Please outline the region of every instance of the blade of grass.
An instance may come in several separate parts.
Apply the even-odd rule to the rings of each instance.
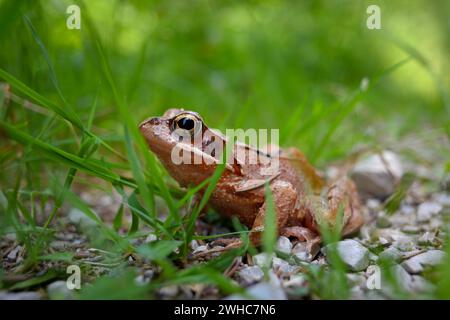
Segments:
[[[194,231],[195,221],[197,220],[198,216],[207,203],[217,184],[222,174],[225,169],[228,157],[231,153],[234,147],[234,141],[229,140],[224,151],[225,151],[222,155],[222,161],[217,165],[208,185],[199,204],[189,216],[187,221],[185,243],[183,251],[186,255],[188,246],[192,239]]]
[[[55,160],[59,163],[63,163],[70,167],[76,168],[90,174],[111,182],[126,185],[134,188],[138,187],[132,180],[126,179],[96,163],[87,159],[80,158],[79,156],[72,154],[40,140],[38,140],[31,136],[17,129],[13,126],[3,121],[0,121],[0,128],[4,130],[9,136],[11,138],[25,145],[32,143],[36,151],[43,153],[48,157]]]
[[[47,64],[48,69],[50,78],[60,98],[64,105],[65,109],[69,109],[71,113],[75,114],[75,112],[71,105],[67,101],[63,94],[61,89],[57,78],[56,73],[51,62],[48,52],[42,40],[38,34],[37,31],[28,16],[24,15],[24,20],[31,33],[31,34],[38,46]]]
[[[128,129],[125,125],[124,132],[125,130],[125,140],[127,152],[133,176],[138,185],[139,191],[147,207],[150,210],[149,213],[154,219],[156,216],[156,212],[154,211],[155,207],[153,194],[151,192],[146,183],[142,168],[141,167],[137,155],[133,149],[130,134]]]
[[[265,186],[265,204],[266,208],[264,220],[264,230],[262,236],[262,244],[264,252],[271,256],[273,254],[274,248],[276,242],[277,234],[277,229],[275,208],[272,193],[270,188],[269,181],[266,181]]]
[[[44,97],[32,89],[27,86],[19,80],[0,68],[0,77],[11,85],[11,86],[37,103],[41,106],[54,112],[70,123],[82,130],[84,130],[84,127],[81,121],[78,117],[77,114],[70,110],[63,108]]]

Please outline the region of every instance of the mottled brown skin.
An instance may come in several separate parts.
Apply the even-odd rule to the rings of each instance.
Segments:
[[[284,235],[313,243],[318,240],[319,223],[335,224],[339,207],[344,209],[342,234],[346,235],[358,230],[363,223],[358,196],[353,182],[345,174],[329,184],[329,188],[324,188],[320,175],[307,161],[303,154],[295,148],[281,150],[274,147],[268,152],[263,152],[243,144],[234,144],[234,156],[241,147],[248,153],[255,152],[270,159],[279,154],[279,173],[269,178],[276,211],[277,229],[279,233]],[[254,244],[259,245],[261,231],[264,224],[264,216],[266,208],[264,181],[269,177],[261,175],[261,163],[249,164],[235,157],[234,161],[227,166],[208,202],[217,212],[227,217],[236,216],[244,224],[253,229],[250,238]],[[187,116],[201,124],[201,131],[205,137],[200,148],[195,151],[202,155],[212,137],[226,146],[226,138],[216,131],[209,129],[197,113],[180,109],[168,109],[163,116],[148,119],[140,125],[140,129],[150,148],[158,157],[169,173],[183,187],[197,185],[212,175],[217,165],[203,162],[199,164],[174,164],[171,158],[172,149],[179,141],[173,131],[181,119]],[[215,160],[220,157],[213,154]]]

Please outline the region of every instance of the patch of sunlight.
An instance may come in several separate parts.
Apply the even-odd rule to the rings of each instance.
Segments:
[[[383,31],[388,33],[397,39],[401,39],[401,43],[406,44],[421,54],[426,60],[432,72],[443,75],[442,71],[446,62],[445,51],[442,44],[446,43],[440,38],[442,35],[439,24],[429,12],[424,11],[419,8],[412,8],[405,12],[398,11],[389,17],[384,19]],[[409,91],[415,92],[428,100],[435,99],[437,95],[436,85],[426,68],[416,60],[407,64],[392,74],[392,79],[398,83],[398,87],[404,87],[406,83]],[[409,55],[409,53],[401,49],[387,39],[389,43],[383,53],[387,64],[391,63],[395,61],[399,61]]]
[[[244,6],[234,6],[224,10],[223,19],[223,23],[225,27],[231,31],[238,32],[244,32],[253,26],[256,21],[255,16],[251,11]]]
[[[149,41],[148,36],[154,30],[158,23],[158,16],[153,12],[138,11],[135,7],[127,3],[123,3],[121,11],[121,18],[122,29],[118,36],[117,45],[119,51],[124,54],[133,54],[138,53],[145,41]]]

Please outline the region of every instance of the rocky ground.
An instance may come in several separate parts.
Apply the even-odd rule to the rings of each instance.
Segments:
[[[311,274],[316,270],[329,270],[330,252],[336,249],[345,266],[345,275],[350,288],[350,299],[386,299],[402,297],[398,292],[406,293],[405,297],[428,298],[435,288],[427,273],[430,268],[442,262],[446,255],[443,247],[450,215],[450,199],[447,182],[428,168],[403,163],[396,154],[389,151],[367,157],[358,163],[352,173],[363,199],[363,209],[366,223],[357,235],[315,250],[311,253],[307,252],[305,243],[296,243],[285,237],[278,238],[275,256],[271,257],[264,253],[238,257],[225,273],[246,289],[247,293],[253,297],[263,299],[318,298]],[[86,282],[107,274],[124,260],[123,255],[96,249],[93,243],[88,242],[89,235],[80,230],[88,230],[93,223],[76,209],[71,209],[65,218],[61,218],[55,228],[57,232],[48,249],[49,256],[56,255],[58,259],[43,259],[38,269],[22,274],[20,270],[26,254],[23,244],[18,243],[15,234],[8,234],[0,241],[0,251],[2,256],[3,282],[11,284],[18,283],[23,284],[0,292],[0,299],[11,299],[74,298],[73,291],[68,290],[65,282],[56,274],[49,276],[50,271],[65,265],[63,254],[68,254],[79,264],[89,266],[89,273],[82,278]],[[221,296],[214,287],[199,285],[170,286],[159,290],[158,297],[165,299],[221,298],[240,299],[239,295]],[[191,264],[200,263],[221,254],[221,245],[216,242],[195,241],[191,243]],[[136,266],[140,274],[133,280],[137,283],[148,283],[159,271],[157,267],[130,255],[125,258],[128,264]],[[117,208],[120,198],[96,197],[86,192],[82,198],[99,212],[107,208]],[[135,240],[137,244],[158,240],[153,235],[143,232]],[[210,225],[208,233],[221,233],[228,231]],[[108,213],[115,210],[107,210],[102,217],[108,220]],[[393,282],[387,278],[390,273],[394,275]],[[410,172],[415,172],[412,179],[407,178]],[[332,167],[327,175],[334,175]],[[267,269],[271,259],[271,267]]]

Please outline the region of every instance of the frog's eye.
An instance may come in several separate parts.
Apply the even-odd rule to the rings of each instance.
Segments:
[[[201,127],[201,121],[193,115],[189,114],[181,114],[174,119],[174,129],[177,130],[181,130],[189,132],[189,134],[193,135],[197,133]]]

